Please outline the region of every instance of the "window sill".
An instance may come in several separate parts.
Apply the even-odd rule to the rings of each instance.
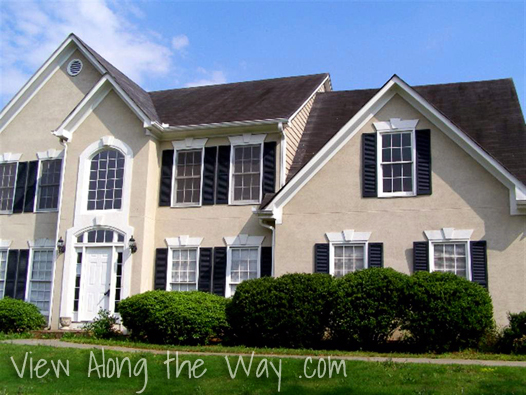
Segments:
[[[378,198],[399,198],[416,197],[417,195],[416,193],[410,192],[404,192],[402,193],[380,193],[378,194]]]
[[[230,202],[229,205],[232,206],[243,206],[254,205],[258,205],[262,203],[259,201],[239,201],[237,202]]]
[[[197,204],[181,204],[171,205],[170,208],[188,208],[203,207],[201,206],[203,205],[195,203]]]
[[[43,209],[41,210],[35,210],[35,213],[58,213],[58,209],[49,209],[47,210]]]
[[[0,211],[0,215],[9,215],[13,214],[13,211]]]

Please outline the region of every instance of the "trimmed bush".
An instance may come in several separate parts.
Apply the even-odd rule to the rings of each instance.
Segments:
[[[503,330],[499,346],[501,352],[520,354],[526,354],[526,311],[515,314],[508,314],[509,322],[509,326]]]
[[[432,272],[417,272],[410,277],[409,286],[410,292],[407,321],[401,328],[410,330],[411,336],[408,340],[415,346],[417,351],[455,351],[461,349],[477,347],[481,339],[493,326],[492,303],[488,291],[482,287],[465,279],[450,273]]]
[[[288,274],[277,278],[266,277],[242,282],[237,288],[231,302],[227,308],[227,316],[232,332],[232,340],[236,343],[249,346],[270,347],[308,348],[317,346],[322,340],[326,332],[330,311],[327,304],[331,291],[332,277],[324,274]]]
[[[131,333],[132,338],[141,341],[160,344],[173,344],[196,345],[209,343],[212,338],[222,337],[227,327],[225,308],[227,302],[225,298],[197,291],[189,292],[172,292],[156,290],[136,295],[122,300],[119,304],[119,309],[124,325]]]
[[[400,325],[406,313],[408,276],[392,269],[376,268],[372,268],[348,274],[334,281],[332,303],[332,315],[330,325],[330,330],[335,348],[375,350],[384,347],[389,338]]]
[[[7,333],[22,333],[28,331],[42,329],[46,324],[46,320],[35,305],[19,300],[7,297],[0,300],[0,332]]]
[[[100,309],[97,316],[93,321],[88,323],[83,326],[83,330],[88,334],[93,337],[97,339],[111,339],[116,337],[120,333],[115,327],[118,322],[117,316],[111,315],[108,310]]]

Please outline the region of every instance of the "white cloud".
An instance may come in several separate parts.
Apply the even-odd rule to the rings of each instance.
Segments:
[[[183,34],[184,35],[180,35],[173,37],[172,42],[172,46],[175,50],[180,51],[186,48],[189,44],[189,40],[187,36]]]
[[[187,87],[193,87],[211,85],[222,84],[227,82],[226,74],[222,71],[214,70],[216,71],[208,71],[200,67],[197,70],[199,73],[207,75],[203,78],[201,78],[194,81],[189,82],[184,85]]]
[[[33,2],[3,2],[0,14],[0,45],[2,52],[0,59],[0,97],[4,103],[12,97],[31,75],[35,72],[69,34],[73,32],[104,57],[138,84],[147,82],[148,78],[158,78],[168,75],[174,68],[172,59],[173,53],[168,42],[164,43],[154,32],[147,31],[132,19],[139,14],[139,9],[132,12],[117,12],[118,7],[112,7],[104,0],[83,0],[76,2],[63,1]]]

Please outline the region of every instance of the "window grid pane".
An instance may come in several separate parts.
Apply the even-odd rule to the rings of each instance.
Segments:
[[[39,183],[38,202],[38,210],[54,209],[58,209],[59,188],[60,184],[61,168],[62,162],[59,158],[58,160],[49,160],[41,162],[41,175]]]
[[[0,164],[0,211],[11,211],[13,207],[14,194],[16,174],[17,168],[17,162],[7,163]]]
[[[259,201],[260,197],[261,173],[261,145],[255,145],[253,146],[242,146],[234,148],[233,185],[234,196],[233,197],[234,201]]]
[[[259,249],[257,248],[232,248],[231,255],[230,285],[231,295],[235,293],[236,288],[238,284],[245,280],[257,278],[258,254]]]
[[[197,289],[197,249],[193,248],[194,249],[178,249],[172,251],[172,260],[171,279],[170,283],[172,291],[191,291]]]
[[[176,204],[197,204],[200,202],[201,184],[202,152],[201,150],[189,150],[187,151],[178,151],[177,154],[176,175],[175,179],[176,187]]]
[[[101,210],[120,209],[122,205],[122,196],[124,167],[125,159],[123,154],[115,150],[106,150],[95,155],[91,161],[89,186],[88,193],[88,210]]]
[[[366,268],[365,265],[364,245],[339,245],[334,247],[334,277],[340,277],[352,272]]]
[[[461,277],[467,278],[467,266],[466,243],[433,243],[434,267],[434,271],[453,273]]]
[[[82,252],[77,252],[77,257],[76,274],[75,279],[74,300],[74,306],[73,310],[74,312],[78,312],[79,307],[80,291],[81,273],[82,267]]]
[[[7,251],[0,251],[0,299],[2,299],[4,295],[5,287],[5,279],[7,267]]]
[[[38,307],[44,316],[48,316],[49,312],[51,292],[52,269],[53,263],[53,251],[49,250],[35,250],[33,253],[33,260],[30,278],[29,301]]]
[[[413,188],[413,184],[412,165],[413,161],[412,148],[412,132],[405,132],[401,133],[381,134],[382,145],[381,154],[381,162],[383,177],[383,192],[389,193],[402,192],[412,192]]]

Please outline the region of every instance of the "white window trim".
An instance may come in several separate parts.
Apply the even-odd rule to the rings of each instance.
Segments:
[[[340,232],[330,233],[325,233],[330,245],[329,252],[329,273],[334,276],[334,256],[335,258],[334,247],[337,246],[364,246],[364,269],[368,268],[368,242],[371,236],[371,232],[356,232],[353,230],[344,230]]]
[[[466,229],[462,230],[453,228],[443,228],[440,230],[433,230],[423,231],[428,239],[428,245],[429,267],[430,272],[435,271],[434,262],[434,244],[455,244],[464,243],[466,246],[466,278],[472,282],[470,245],[470,241],[473,230],[471,229]]]
[[[58,207],[60,203],[60,199],[58,199],[57,208],[51,209],[38,209],[39,204],[38,204],[40,197],[40,192],[42,172],[42,162],[46,161],[59,159],[63,161],[64,159],[64,151],[58,151],[54,149],[49,149],[48,151],[38,152],[36,157],[39,159],[38,164],[38,168],[37,172],[38,176],[37,181],[36,192],[34,202],[34,212],[58,212]],[[62,172],[64,168],[64,163],[62,163],[59,184],[58,196],[60,197],[62,186]]]
[[[202,207],[203,186],[204,164],[204,148],[208,139],[208,138],[199,139],[187,138],[184,140],[173,141],[172,144],[174,148],[174,156],[173,161],[172,174],[171,207]],[[191,151],[197,150],[201,149],[201,164],[200,187],[199,203],[176,203],[176,181],[177,157],[179,152],[184,151]]]
[[[200,246],[190,245],[185,246],[173,247],[169,247],[169,259],[167,271],[166,291],[172,291],[171,288],[172,283],[171,277],[173,265],[173,255],[174,251],[180,250],[184,250],[195,249],[196,251],[196,271],[195,290],[199,290],[199,268],[200,250]],[[190,284],[188,283],[173,283],[174,284]],[[173,291],[176,292],[178,291]]]
[[[257,278],[261,277],[260,269],[261,263],[261,247],[265,236],[249,236],[245,234],[241,234],[233,237],[224,237],[224,240],[227,245],[227,259],[226,276],[225,297],[232,297],[230,286],[231,286],[231,277],[232,255],[232,248],[258,248],[257,259]]]
[[[9,215],[13,213],[13,210],[15,201],[16,189],[16,185],[18,177],[19,165],[19,161],[21,157],[22,154],[17,154],[5,153],[0,155],[0,164],[12,163],[16,163],[15,180],[15,182],[13,188],[13,201],[10,210],[0,210],[0,215]]]
[[[267,135],[265,134],[244,134],[240,136],[230,136],[229,139],[231,146],[229,170],[229,182],[228,205],[253,205],[258,204],[262,201],[263,173],[263,144]],[[258,200],[244,201],[235,201],[233,196],[234,194],[233,180],[234,158],[234,152],[236,147],[245,145],[260,145],[260,191]]]

